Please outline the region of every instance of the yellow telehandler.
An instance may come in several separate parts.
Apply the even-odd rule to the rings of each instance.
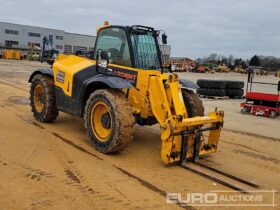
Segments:
[[[161,155],[162,161],[167,164],[183,163],[189,160],[195,161],[200,155],[216,152],[223,122],[224,112],[216,110],[204,116],[204,108],[200,99],[190,88],[197,88],[196,84],[184,79],[179,79],[177,74],[172,73],[171,64],[168,68],[164,68],[160,48],[160,43],[167,44],[167,37],[165,33],[149,27],[137,25],[130,26],[106,25],[97,28],[97,35],[94,52],[92,58],[85,58],[72,55],[59,54],[50,69],[39,69],[32,73],[29,79],[31,84],[30,95],[30,101],[33,114],[36,119],[41,122],[51,122],[57,118],[59,111],[78,116],[83,117],[87,134],[93,146],[102,153],[113,153],[121,150],[133,139],[134,124],[145,125],[159,124],[161,129],[161,140],[162,144]]]

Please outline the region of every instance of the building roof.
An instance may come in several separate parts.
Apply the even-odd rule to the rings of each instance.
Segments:
[[[1,22],[0,20],[0,24],[2,23],[7,24],[11,24],[13,25],[24,26],[38,28],[42,29],[53,30],[61,31],[68,34],[73,34],[87,36],[92,37],[96,37],[92,35],[88,35],[76,33],[67,32],[63,30],[59,29],[48,28],[36,26],[27,25],[23,24],[12,23],[8,22]]]
[[[77,33],[65,32],[66,34],[70,34],[84,36],[93,37],[97,37],[93,35],[89,35],[81,34]]]

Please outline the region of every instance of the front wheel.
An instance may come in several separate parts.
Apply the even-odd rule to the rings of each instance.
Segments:
[[[97,90],[91,94],[87,102],[85,109],[85,114],[84,116],[86,132],[92,143],[95,148],[99,151],[103,153],[113,153],[121,150],[126,147],[128,143],[132,141],[133,137],[134,125],[134,118],[132,112],[132,108],[128,100],[125,96],[121,91],[117,90],[105,89],[107,90]]]
[[[56,105],[55,88],[53,78],[50,77],[45,75],[40,74],[36,74],[32,79],[31,83],[30,96],[30,100],[31,110],[35,119],[41,122],[49,122],[54,121],[57,117],[59,113],[57,108]]]
[[[240,114],[249,114],[251,110],[251,108],[249,107],[243,107],[240,112],[242,113]]]

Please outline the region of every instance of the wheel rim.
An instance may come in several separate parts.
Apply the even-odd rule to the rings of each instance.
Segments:
[[[37,112],[41,113],[43,111],[44,107],[44,90],[42,86],[43,85],[38,84],[38,86],[37,84],[34,90],[34,101],[35,107]]]
[[[270,116],[272,118],[276,118],[278,116],[277,112],[273,111],[271,111]]]
[[[108,141],[112,131],[112,117],[107,104],[102,101],[98,101],[100,102],[95,103],[91,111],[91,127],[93,132],[99,141],[104,142]]]

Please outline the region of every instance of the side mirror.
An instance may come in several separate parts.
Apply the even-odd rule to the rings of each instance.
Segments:
[[[176,66],[172,64],[170,64],[170,69],[171,71],[169,72],[172,72],[176,70]]]
[[[108,64],[107,60],[103,60],[102,59],[98,60],[97,64],[98,62],[98,67],[100,68],[107,69]]]
[[[162,42],[163,44],[167,44],[167,36],[164,32],[162,35]]]
[[[108,52],[106,51],[98,50],[97,53],[97,57],[96,55],[97,59],[96,57],[97,67],[96,65],[97,72],[102,73],[106,73],[106,72],[108,68],[109,59]]]

